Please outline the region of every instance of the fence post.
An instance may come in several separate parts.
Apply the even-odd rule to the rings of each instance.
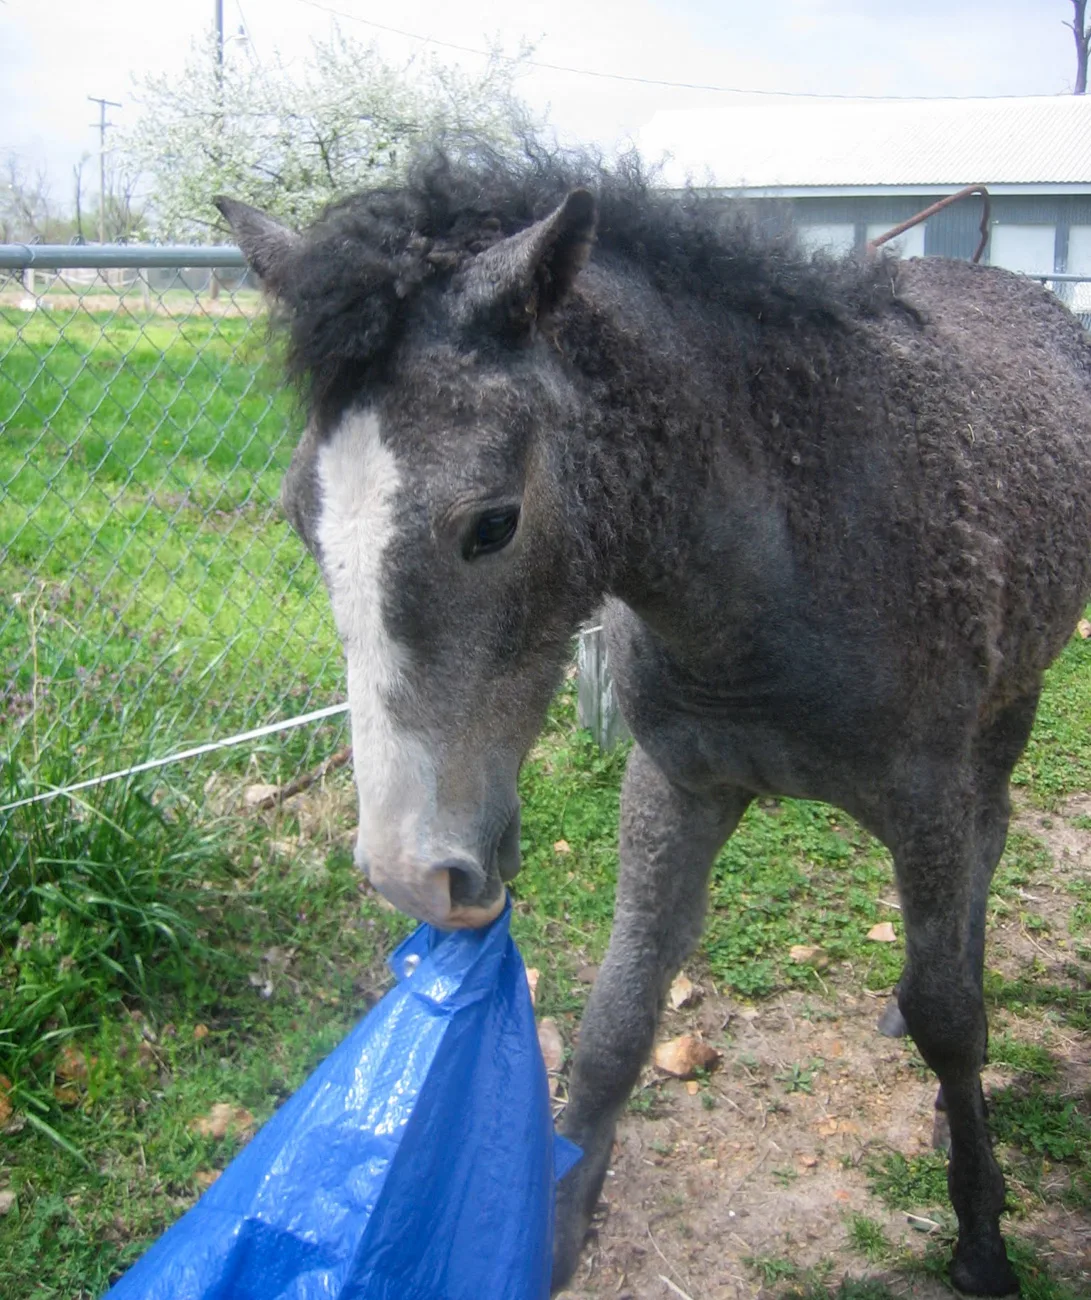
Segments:
[[[610,675],[604,632],[600,626],[580,632],[577,651],[577,717],[580,725],[590,730],[598,746],[606,752],[613,749],[630,734],[621,714],[613,681]]]

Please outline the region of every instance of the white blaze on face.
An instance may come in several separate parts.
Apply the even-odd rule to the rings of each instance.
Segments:
[[[450,908],[448,871],[433,868],[457,854],[454,846],[437,842],[436,771],[422,739],[398,726],[389,709],[390,692],[401,686],[408,651],[388,634],[383,617],[384,567],[388,547],[396,532],[394,510],[402,476],[392,451],[381,441],[379,417],[372,411],[351,412],[321,446],[317,459],[320,508],[317,537],[335,619],[346,653],[354,770],[359,799],[358,856],[376,888],[397,907],[421,919],[448,926],[483,924],[481,909]]]

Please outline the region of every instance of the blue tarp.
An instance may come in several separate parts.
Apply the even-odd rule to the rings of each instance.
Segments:
[[[510,905],[485,930],[444,933],[422,925],[390,958],[398,983],[265,1125],[199,1201],[106,1294],[110,1300],[548,1300],[554,1183],[578,1158],[578,1150],[553,1134],[547,1083],[523,963],[509,933]]]

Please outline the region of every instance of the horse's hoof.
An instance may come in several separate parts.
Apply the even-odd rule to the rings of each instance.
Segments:
[[[877,1028],[881,1035],[892,1038],[899,1038],[907,1036],[908,1029],[895,997],[890,997],[878,1021]]]
[[[1010,1264],[1002,1241],[998,1247],[991,1246],[983,1250],[963,1249],[957,1246],[949,1272],[951,1282],[958,1292],[966,1295],[997,1298],[1018,1296],[1020,1292],[1019,1281]]]
[[[558,1184],[554,1223],[553,1254],[550,1294],[554,1295],[565,1287],[576,1272],[585,1241],[591,1229],[591,1217],[584,1207],[584,1197],[579,1177],[581,1170],[578,1165]]]

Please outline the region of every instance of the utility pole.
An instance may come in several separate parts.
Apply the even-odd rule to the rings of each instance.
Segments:
[[[92,128],[97,127],[100,134],[99,159],[100,167],[100,192],[99,237],[100,243],[105,243],[105,214],[106,200],[105,177],[105,139],[107,129],[115,125],[106,120],[107,106],[121,107],[121,103],[98,97],[88,96],[89,101],[98,103],[100,107],[100,118],[98,123],[91,123]]]

